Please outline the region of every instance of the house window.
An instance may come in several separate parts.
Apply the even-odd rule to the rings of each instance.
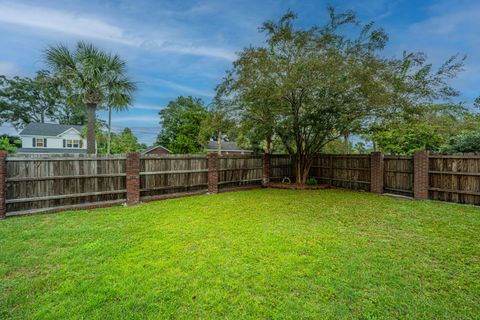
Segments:
[[[65,143],[65,147],[68,148],[80,148],[81,146],[81,140],[75,140],[67,139],[69,140],[64,140],[66,141]]]
[[[46,138],[33,138],[33,147],[35,147],[42,148],[47,147],[47,143]]]

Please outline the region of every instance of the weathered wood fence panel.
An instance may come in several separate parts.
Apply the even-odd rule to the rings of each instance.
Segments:
[[[149,197],[175,193],[201,191],[206,191],[208,183],[208,174],[207,159],[206,155],[145,155],[140,158],[140,196],[143,200]]]
[[[275,182],[282,181],[285,177],[289,178],[294,183],[293,177],[294,179],[293,163],[294,163],[292,158],[290,155],[276,154],[271,154],[270,157],[270,181]]]
[[[370,155],[329,155],[321,154],[315,158],[312,166],[310,175],[315,178],[321,183],[330,184],[333,186],[344,188],[369,191],[370,189]]]
[[[414,177],[413,166],[413,157],[409,156],[384,156],[384,192],[389,193],[398,194],[408,196],[413,196],[413,181]]]
[[[429,197],[435,200],[480,205],[480,155],[470,154],[440,155],[432,153],[429,157]]]
[[[320,154],[314,158],[310,171],[310,177],[316,178],[319,184],[330,184],[339,187],[366,191],[370,190],[370,155],[336,155]],[[288,155],[271,155],[270,168],[270,181],[280,181],[285,177],[290,178],[292,182],[295,182],[294,175],[294,158]]]
[[[261,155],[227,155],[218,157],[218,182],[220,190],[226,189],[256,185],[260,185],[262,180],[262,171],[263,159]]]
[[[25,157],[9,157],[7,163],[7,173],[6,204],[8,213],[13,215],[17,212],[33,212],[56,208],[73,208],[80,205],[89,204],[102,204],[124,202],[126,194],[125,156],[103,157],[89,156],[39,157]]]

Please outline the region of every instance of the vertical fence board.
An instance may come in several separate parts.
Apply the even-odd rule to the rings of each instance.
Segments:
[[[413,196],[413,157],[409,157],[407,156],[403,157],[395,156],[384,156],[384,188],[385,192],[390,193],[403,195],[408,196]]]

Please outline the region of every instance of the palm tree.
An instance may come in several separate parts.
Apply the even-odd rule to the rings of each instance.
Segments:
[[[126,63],[119,56],[103,52],[92,45],[82,42],[78,42],[75,51],[71,52],[66,46],[62,45],[48,47],[45,53],[45,60],[47,64],[52,70],[54,74],[60,81],[61,85],[65,90],[67,94],[69,103],[81,103],[86,106],[88,123],[87,134],[87,153],[91,154],[95,152],[95,142],[96,110],[102,105],[107,105],[113,108],[124,108],[132,103],[132,97],[133,93],[136,89],[136,85],[127,78],[126,71]]]

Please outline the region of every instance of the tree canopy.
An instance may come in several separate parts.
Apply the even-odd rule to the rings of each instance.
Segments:
[[[11,123],[17,129],[23,128],[27,124],[33,122],[58,121],[63,124],[83,124],[85,119],[85,113],[83,108],[73,108],[66,105],[65,97],[54,79],[48,71],[42,70],[37,72],[35,78],[23,77],[18,77],[8,78],[4,76],[0,76],[0,123]]]
[[[200,98],[188,97],[179,96],[176,100],[169,102],[166,108],[162,109],[159,113],[160,117],[161,130],[157,138],[156,143],[165,147],[175,153],[197,153],[203,151],[203,146],[200,141],[199,137],[202,124],[208,116],[208,112],[203,102]]]
[[[243,50],[224,80],[218,87],[216,100],[219,107],[225,109],[242,125],[262,134],[265,141],[272,141],[275,135],[287,151],[295,157],[297,183],[305,184],[315,153],[321,152],[328,143],[373,124],[382,123],[400,111],[420,105],[429,105],[436,100],[456,95],[456,91],[449,86],[447,80],[462,68],[463,59],[455,56],[449,59],[437,70],[427,63],[425,55],[418,53],[406,53],[399,59],[389,59],[380,55],[389,37],[381,28],[375,28],[373,23],[362,24],[351,11],[339,13],[329,7],[329,19],[323,27],[300,28],[295,25],[297,16],[289,10],[279,21],[267,21],[260,29],[266,36],[265,46],[247,48]]]

